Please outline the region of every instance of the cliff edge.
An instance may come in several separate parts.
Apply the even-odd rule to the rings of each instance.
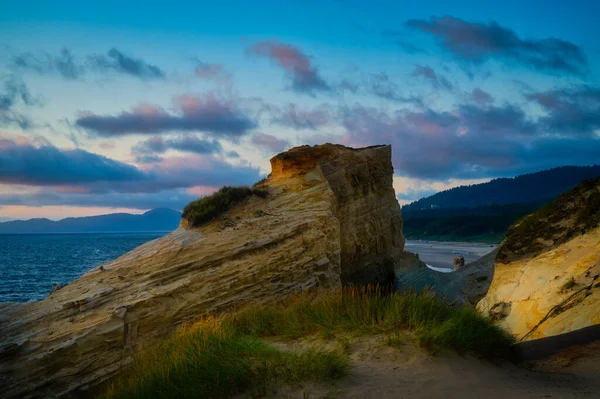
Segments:
[[[131,362],[138,349],[168,335],[179,325],[209,312],[220,311],[246,303],[272,301],[302,290],[340,286],[344,284],[386,284],[394,281],[394,268],[402,268],[403,237],[401,213],[392,185],[391,146],[352,149],[337,145],[326,144],[312,147],[302,146],[278,155],[271,160],[272,174],[260,187],[269,192],[265,199],[253,196],[216,219],[197,228],[189,228],[185,222],[173,233],[145,244],[115,260],[95,268],[42,301],[22,304],[0,303],[0,389],[4,397],[42,397],[75,396],[105,381]]]
[[[492,284],[487,294],[477,305],[479,309],[490,314],[500,325],[516,335],[519,340],[525,341],[565,333],[600,323],[600,177],[584,182],[560,196],[552,203],[519,221],[509,229],[496,257],[495,268]]]

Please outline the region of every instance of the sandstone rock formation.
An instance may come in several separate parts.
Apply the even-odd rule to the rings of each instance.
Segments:
[[[478,308],[499,320],[500,324],[522,340],[529,340],[568,332],[600,323],[600,177],[585,182],[559,197],[555,202],[525,218],[510,228],[496,258],[495,270],[492,284],[485,298],[478,303]]]
[[[341,146],[328,144],[314,147],[298,147],[272,158],[272,174],[261,186],[270,193],[266,198],[251,197],[216,220],[198,228],[188,228],[184,222],[174,233],[145,244],[117,259],[92,270],[77,280],[54,292],[44,301],[22,304],[10,303],[0,304],[0,391],[3,397],[45,397],[79,395],[80,391],[103,382],[129,363],[136,350],[171,332],[180,323],[197,318],[205,313],[224,310],[251,301],[271,301],[301,290],[355,283],[386,283],[393,281],[394,269],[400,267],[404,243],[400,210],[392,186],[391,146],[378,146],[355,150]]]

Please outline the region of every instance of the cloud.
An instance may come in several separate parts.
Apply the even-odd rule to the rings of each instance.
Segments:
[[[155,193],[104,193],[100,195],[93,193],[67,193],[54,190],[49,187],[40,192],[16,195],[12,194],[0,194],[0,202],[4,205],[11,206],[43,207],[41,206],[82,207],[121,208],[146,210],[156,208],[168,208],[180,210],[190,202],[198,198],[198,195],[189,193],[187,189],[179,189],[167,190]]]
[[[452,84],[444,77],[440,76],[429,66],[425,66],[417,65],[411,74],[411,76],[416,77],[422,77],[429,81],[435,89],[443,88],[450,91],[454,88]]]
[[[215,140],[205,140],[193,135],[183,135],[178,137],[170,139],[165,139],[160,136],[152,137],[144,141],[138,143],[132,147],[132,152],[138,162],[145,163],[157,162],[161,159],[155,154],[164,154],[167,150],[171,149],[179,151],[200,154],[212,154],[221,153],[223,149],[220,143]]]
[[[496,59],[515,62],[539,71],[580,75],[587,74],[588,65],[586,56],[582,48],[570,42],[555,38],[547,38],[536,40],[522,39],[513,31],[494,22],[484,23],[474,23],[450,16],[432,17],[428,20],[410,20],[406,22],[406,26],[432,35],[441,47],[463,60],[478,63],[490,59]]]
[[[132,166],[95,154],[78,149],[70,150],[61,150],[45,142],[37,146],[32,142],[19,142],[9,139],[0,139],[0,183],[44,186],[49,185],[74,185],[99,182],[136,181],[146,180],[147,176]]]
[[[22,114],[12,109],[19,104],[27,106],[37,105],[38,101],[32,96],[24,82],[19,78],[13,75],[4,76],[0,82],[0,126],[18,125],[21,129],[26,129],[32,126],[30,119]]]
[[[69,49],[63,48],[58,55],[54,55],[45,53],[37,57],[30,53],[24,53],[13,57],[11,61],[11,65],[13,69],[34,71],[40,74],[57,73],[67,79],[78,79],[85,71],[84,65],[77,63],[73,55]]]
[[[22,80],[15,76],[7,76],[2,79],[0,90],[0,112],[9,111],[20,101],[26,105],[33,105],[37,102],[31,95],[26,85]]]
[[[324,107],[316,108],[312,110],[299,110],[295,104],[289,104],[286,108],[282,110],[277,111],[271,122],[284,126],[290,127],[296,129],[304,129],[315,130],[320,127],[327,125],[332,122],[332,116],[329,110]]]
[[[243,112],[231,101],[219,100],[214,94],[210,93],[202,97],[187,95],[175,97],[174,102],[177,113],[173,114],[167,112],[161,107],[149,105],[141,105],[128,112],[123,112],[115,116],[103,116],[92,114],[84,115],[77,119],[76,124],[80,127],[84,128],[99,136],[108,137],[129,134],[155,134],[176,131],[198,131],[220,137],[232,139],[238,138],[257,126],[256,122]]]
[[[564,134],[593,135],[595,130],[600,129],[600,87],[589,85],[584,85],[575,87],[558,89],[542,92],[538,92],[527,95],[528,99],[539,104],[546,113],[546,115],[541,121],[547,130],[555,133]]]
[[[464,103],[450,112],[440,112],[429,109],[421,111],[398,111],[391,115],[375,108],[356,107],[345,112],[342,122],[348,133],[344,139],[355,147],[378,144],[391,144],[393,149],[393,162],[397,175],[428,180],[436,180],[452,178],[468,179],[504,176],[510,176],[567,164],[582,165],[597,163],[597,155],[600,151],[600,138],[584,137],[575,135],[569,136],[554,134],[544,129],[547,124],[544,118],[532,120],[516,105],[488,106],[484,108]]]
[[[211,80],[209,79],[217,79],[230,76],[229,75],[222,64],[218,64],[204,63],[198,60],[195,69],[195,73],[199,78]]]
[[[415,97],[407,97],[402,94],[397,84],[392,81],[388,75],[384,73],[368,75],[364,84],[368,93],[380,98],[391,101],[397,102],[421,104],[421,100]]]
[[[134,58],[123,53],[115,48],[110,49],[106,54],[99,54],[89,55],[82,61],[77,60],[71,51],[67,48],[63,48],[58,55],[47,53],[36,54],[28,53],[22,53],[11,58],[10,65],[13,70],[30,71],[40,74],[48,74],[55,73],[67,79],[73,80],[81,78],[92,69],[101,72],[114,72],[122,74],[134,76],[143,80],[152,79],[164,79],[166,75],[164,71],[157,66],[150,64],[143,60],[138,58]]]
[[[165,206],[178,207],[191,198],[187,191],[199,186],[218,188],[223,185],[243,185],[251,184],[259,179],[260,173],[259,169],[246,165],[231,165],[219,157],[211,155],[192,155],[161,159],[156,163],[140,168],[78,149],[72,150],[59,149],[44,141],[34,141],[21,137],[0,139],[0,184],[27,186],[44,189],[32,194],[0,195],[0,204],[43,205],[113,206],[146,209],[157,206]]]
[[[381,31],[381,35],[384,39],[389,40],[395,44],[399,47],[406,53],[411,54],[416,54],[423,53],[426,51],[420,46],[416,45],[410,41],[406,40],[407,36],[407,32],[404,30],[394,30],[386,29]]]
[[[312,94],[316,91],[329,91],[330,87],[319,74],[317,67],[311,64],[311,57],[303,53],[298,47],[275,40],[266,40],[254,44],[247,48],[246,52],[251,55],[268,58],[275,64],[284,70],[292,80],[292,84],[291,88],[296,92]]]
[[[119,73],[131,75],[143,79],[161,79],[165,78],[165,72],[155,65],[150,64],[143,60],[138,58],[134,58],[123,53],[115,48],[111,48],[106,55],[97,55],[89,57],[89,62],[95,67],[100,70],[113,70]]]
[[[494,97],[490,94],[479,88],[475,88],[470,94],[470,99],[477,104],[481,106],[485,106],[490,104],[494,102]]]
[[[279,153],[292,147],[290,142],[286,140],[278,138],[272,135],[260,133],[257,133],[252,136],[251,140],[252,144],[267,150],[273,153]]]

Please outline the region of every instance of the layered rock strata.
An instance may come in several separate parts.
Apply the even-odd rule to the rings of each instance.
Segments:
[[[487,295],[478,304],[479,309],[497,319],[499,324],[524,341],[565,333],[600,323],[600,177],[585,182],[559,197],[556,201],[520,221],[509,229],[505,240],[500,247],[496,260],[493,281]]]
[[[131,362],[136,351],[168,335],[179,325],[209,312],[218,312],[250,302],[274,301],[302,290],[340,286],[344,284],[386,284],[393,280],[394,268],[402,268],[403,237],[401,216],[392,185],[391,147],[383,146],[355,149],[328,144],[314,147],[298,147],[272,158],[272,174],[260,187],[269,191],[267,198],[251,197],[216,220],[197,228],[189,228],[185,222],[173,233],[145,244],[115,260],[93,269],[77,280],[52,293],[43,301],[22,304],[0,303],[0,391],[3,397],[38,397],[77,396],[87,389],[105,381]]]

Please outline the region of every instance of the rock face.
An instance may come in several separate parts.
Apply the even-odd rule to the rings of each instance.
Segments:
[[[272,174],[261,186],[269,191],[267,198],[252,197],[216,220],[198,228],[188,228],[184,222],[175,232],[145,244],[117,259],[88,272],[79,279],[54,292],[44,301],[22,304],[10,303],[0,304],[0,391],[3,397],[45,397],[77,395],[111,377],[131,361],[136,350],[172,332],[176,326],[208,312],[220,311],[249,302],[273,301],[301,290],[355,283],[386,283],[393,281],[394,267],[402,268],[402,254],[404,243],[400,210],[392,186],[391,147],[380,146],[354,150],[341,146],[327,144],[322,146],[294,148],[271,159]]]
[[[422,265],[414,265],[413,269],[403,274],[399,274],[396,282],[398,291],[403,291],[407,289],[421,291],[426,288],[431,291],[453,303],[461,305],[475,306],[486,294],[491,284],[494,268],[494,260],[498,250],[494,250],[481,258],[466,264],[457,270],[450,273],[443,273],[431,270],[425,264],[421,262],[413,255],[407,252],[404,253],[405,264],[408,265],[411,257]]]
[[[492,284],[486,296],[477,304],[480,310],[487,312],[521,340],[527,340],[561,334],[600,323],[600,177],[584,182],[570,191],[562,195],[553,203],[528,216],[510,228],[496,258],[495,270]]]

